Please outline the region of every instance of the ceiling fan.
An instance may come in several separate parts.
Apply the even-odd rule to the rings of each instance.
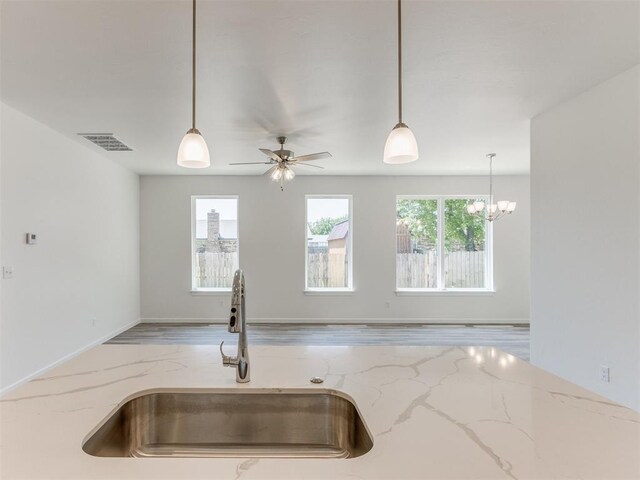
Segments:
[[[303,166],[323,169],[323,167],[305,162],[333,157],[329,152],[322,152],[295,157],[293,151],[284,149],[284,145],[287,139],[283,136],[276,138],[280,145],[280,149],[274,151],[267,149],[260,148],[259,150],[269,158],[269,161],[263,162],[253,162],[231,163],[228,165],[252,165],[259,164],[274,165],[263,175],[269,175],[272,180],[280,183],[281,190],[284,190],[284,182],[292,180],[295,176],[295,173],[291,167]]]

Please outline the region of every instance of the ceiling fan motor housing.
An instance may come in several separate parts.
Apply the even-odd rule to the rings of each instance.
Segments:
[[[274,151],[278,156],[284,160],[289,160],[293,158],[294,158],[294,152],[290,150],[282,149]]]

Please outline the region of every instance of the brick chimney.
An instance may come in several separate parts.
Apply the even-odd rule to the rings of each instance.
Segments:
[[[214,209],[207,213],[207,246],[206,250],[209,252],[220,252],[220,214]]]

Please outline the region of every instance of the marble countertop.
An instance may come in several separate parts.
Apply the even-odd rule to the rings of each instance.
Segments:
[[[640,415],[493,348],[389,347],[250,347],[253,380],[247,385],[236,384],[234,370],[221,367],[217,346],[173,346],[103,345],[88,351],[0,399],[0,476],[4,479],[366,479],[473,479],[640,478]],[[371,452],[353,459],[141,458],[97,458],[84,453],[81,446],[87,435],[127,397],[146,389],[182,389],[187,388],[267,388],[315,388],[340,390],[354,399],[375,441]],[[325,383],[317,386],[308,382],[311,376],[324,377]]]

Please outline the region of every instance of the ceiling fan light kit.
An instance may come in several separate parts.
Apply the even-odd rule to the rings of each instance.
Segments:
[[[264,174],[269,176],[274,181],[280,183],[281,190],[284,191],[284,183],[293,180],[296,174],[291,167],[297,167],[302,166],[322,169],[324,168],[307,162],[333,157],[329,152],[321,152],[313,154],[304,155],[296,157],[293,151],[284,148],[287,139],[284,135],[277,138],[280,145],[280,149],[273,151],[268,149],[260,148],[259,150],[269,158],[269,161],[263,162],[252,162],[230,163],[230,165],[252,165],[259,164],[274,165]]]
[[[390,133],[385,144],[383,159],[384,163],[391,164],[404,164],[412,162],[418,159],[419,155],[417,142],[413,133],[407,125],[402,121],[402,21],[401,0],[397,0],[397,4],[398,10],[397,14],[398,28],[398,122]]]
[[[182,167],[189,168],[205,168],[210,166],[210,157],[207,145],[202,135],[196,127],[196,0],[192,0],[192,125],[183,138],[178,149],[177,160],[177,164]]]

